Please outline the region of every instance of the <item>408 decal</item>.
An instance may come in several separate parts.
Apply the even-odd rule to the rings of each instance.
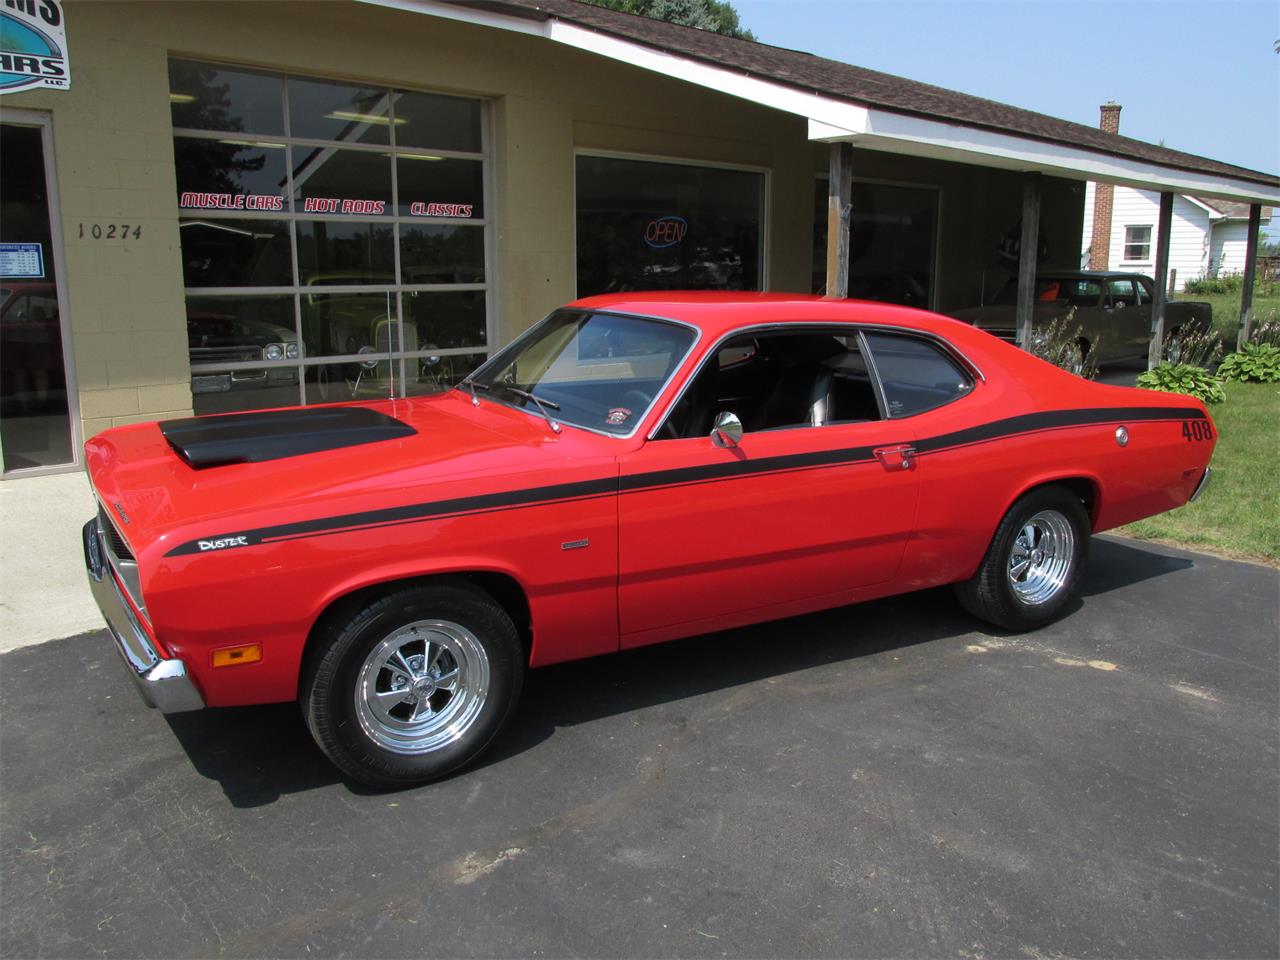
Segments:
[[[1208,421],[1201,420],[1183,422],[1181,432],[1186,442],[1211,440],[1213,436],[1213,431]]]

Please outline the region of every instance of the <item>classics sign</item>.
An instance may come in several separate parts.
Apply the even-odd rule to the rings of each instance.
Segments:
[[[0,10],[0,95],[44,87],[62,90],[70,87],[70,69],[66,44],[65,20],[61,0],[4,0]]]

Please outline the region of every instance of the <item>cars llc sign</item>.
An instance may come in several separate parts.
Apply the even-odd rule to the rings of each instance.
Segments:
[[[0,10],[0,94],[10,93],[42,87],[66,90],[70,85],[70,67],[67,53],[64,16],[60,0],[4,0]]]
[[[687,221],[682,217],[671,215],[652,218],[646,223],[643,230],[643,237],[645,244],[654,249],[661,249],[674,246],[682,242],[688,230]]]

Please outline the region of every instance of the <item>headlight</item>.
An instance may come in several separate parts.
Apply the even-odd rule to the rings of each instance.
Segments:
[[[288,359],[297,359],[299,356],[299,348],[297,342],[291,342],[286,345],[285,354]]]
[[[284,358],[284,345],[279,343],[270,343],[264,349],[264,358],[267,360],[278,360]]]

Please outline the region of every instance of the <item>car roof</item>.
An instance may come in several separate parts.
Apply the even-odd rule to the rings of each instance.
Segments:
[[[971,329],[967,323],[914,308],[869,301],[829,298],[806,294],[709,291],[670,291],[609,294],[580,299],[568,306],[680,321],[697,327],[710,336],[719,336],[740,327],[777,323],[825,323],[834,322],[888,325],[940,334],[952,334],[959,327]]]

